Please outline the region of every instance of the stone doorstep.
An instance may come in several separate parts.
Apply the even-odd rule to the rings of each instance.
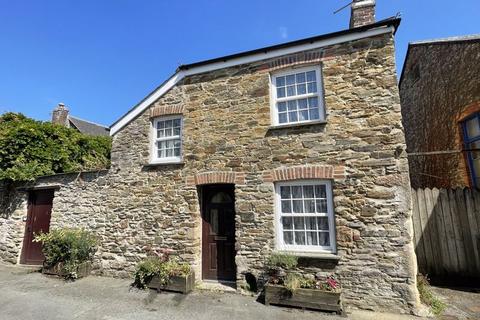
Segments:
[[[14,274],[20,274],[18,275],[32,273],[41,272],[43,266],[39,265],[32,265],[18,264],[12,265],[14,264],[1,264],[1,265],[6,267],[11,268],[11,272]]]
[[[426,319],[428,318],[419,317],[411,315],[407,315],[387,313],[383,313],[370,311],[356,310],[347,310],[347,318],[354,320],[415,320]]]
[[[207,291],[224,292],[228,292],[235,293],[237,292],[235,283],[219,282],[214,280],[208,281],[210,280],[203,280],[196,284],[195,289],[203,290]]]

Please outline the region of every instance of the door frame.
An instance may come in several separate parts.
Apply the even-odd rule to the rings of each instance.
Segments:
[[[201,211],[201,233],[202,231],[201,240],[201,277],[202,281],[212,282],[227,283],[227,284],[236,283],[237,267],[235,261],[236,253],[235,247],[237,239],[236,238],[236,231],[237,227],[235,207],[235,184],[222,183],[220,184],[208,184],[199,186],[200,205]],[[234,244],[233,248],[234,260],[234,277],[232,280],[210,279],[204,277],[205,242],[208,236],[205,231],[207,227],[208,227],[204,217],[205,217],[206,211],[209,205],[207,197],[214,195],[215,190],[218,191],[226,190],[232,194],[233,200],[233,210],[234,228],[233,232],[234,236]]]
[[[20,264],[33,265],[38,265],[38,263],[30,262],[27,261],[27,250],[29,250],[30,244],[33,239],[33,230],[31,233],[28,228],[32,227],[33,211],[35,204],[35,199],[36,201],[35,195],[37,192],[41,192],[50,191],[52,195],[52,212],[53,206],[53,200],[55,195],[55,191],[59,188],[53,187],[54,188],[50,187],[46,188],[36,188],[28,190],[27,218],[25,222],[24,233],[21,251],[20,258]],[[50,227],[51,217],[51,212],[50,213],[50,218],[48,224]]]

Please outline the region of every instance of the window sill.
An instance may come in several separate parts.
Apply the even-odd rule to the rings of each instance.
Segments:
[[[339,255],[331,253],[319,252],[309,252],[295,251],[283,250],[279,250],[275,253],[288,254],[293,255],[302,258],[310,258],[322,260],[337,261],[338,261],[342,258]]]
[[[177,165],[183,165],[186,163],[183,161],[172,161],[168,162],[155,162],[144,164],[144,167],[156,167],[160,166]]]
[[[320,120],[316,121],[307,122],[297,123],[293,123],[277,125],[273,125],[269,127],[269,130],[284,129],[299,127],[301,127],[313,125],[322,125],[327,124],[327,121],[325,120]]]

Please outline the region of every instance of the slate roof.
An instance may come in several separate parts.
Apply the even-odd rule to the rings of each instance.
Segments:
[[[95,136],[109,136],[109,132],[110,130],[108,127],[98,124],[85,120],[75,117],[68,115],[69,126],[76,129],[80,132],[84,134]]]

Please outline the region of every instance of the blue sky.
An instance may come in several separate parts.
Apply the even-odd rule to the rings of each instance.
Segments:
[[[59,102],[64,102],[75,116],[110,125],[176,70],[178,65],[344,29],[348,28],[349,8],[333,16],[334,11],[349,2],[348,0],[244,0],[240,1],[214,0],[155,1],[139,0],[48,0],[42,1],[0,0],[0,113],[7,111],[21,112],[36,119],[47,120],[53,107]],[[408,42],[433,38],[480,33],[480,0],[377,0],[377,21],[401,12],[403,19],[396,38],[397,63],[400,72]]]

